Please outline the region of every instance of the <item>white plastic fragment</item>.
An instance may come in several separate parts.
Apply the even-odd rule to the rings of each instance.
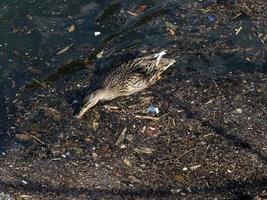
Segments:
[[[152,105],[148,107],[150,108],[147,109],[147,113],[152,114],[158,114],[159,112],[159,111],[158,107]]]

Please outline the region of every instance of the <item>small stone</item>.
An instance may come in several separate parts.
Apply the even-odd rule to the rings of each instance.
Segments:
[[[185,167],[181,170],[186,171],[189,169],[186,167]]]
[[[243,113],[243,110],[240,108],[239,108],[235,110],[236,113],[241,114]]]
[[[73,26],[72,24],[68,29],[68,31],[69,33],[74,32],[75,28],[74,24]]]

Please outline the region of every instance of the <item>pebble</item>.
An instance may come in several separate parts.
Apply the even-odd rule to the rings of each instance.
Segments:
[[[237,112],[235,113],[242,114],[243,112],[244,111],[240,108],[239,108],[235,110]]]
[[[186,167],[185,167],[181,170],[186,171],[189,169]]]

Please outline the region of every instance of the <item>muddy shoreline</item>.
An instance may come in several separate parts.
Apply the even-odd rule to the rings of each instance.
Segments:
[[[216,77],[205,74],[193,72],[182,75],[180,72],[177,80],[177,70],[172,70],[165,79],[143,93],[98,105],[81,120],[77,121],[66,112],[64,99],[57,97],[58,93],[34,96],[31,101],[27,100],[29,106],[22,117],[18,116],[16,130],[21,130],[14,135],[19,141],[24,141],[25,145],[10,150],[5,157],[1,157],[1,177],[4,191],[18,196],[27,194],[33,199],[97,199],[101,198],[108,199],[167,199],[171,198],[194,199],[235,199],[250,198],[266,190],[266,135],[267,121],[266,90],[267,76],[261,73],[247,74],[230,74]],[[144,119],[136,118],[137,115],[146,116],[145,110],[151,104],[159,106],[160,114],[150,119]],[[121,145],[117,146],[116,142],[125,126],[127,129],[126,136]],[[50,98],[57,100],[62,110],[50,107]]]
[[[242,1],[185,1],[167,1],[162,4],[153,2],[146,4],[129,2],[110,4],[94,18],[101,33],[93,48],[87,44],[82,48],[89,48],[89,52],[83,53],[78,41],[79,29],[67,29],[73,31],[61,35],[73,34],[78,46],[66,48],[69,43],[58,49],[62,66],[54,68],[45,74],[33,74],[31,79],[14,86],[17,90],[9,88],[21,74],[17,73],[11,74],[2,91],[4,99],[11,99],[5,106],[4,116],[8,119],[4,131],[9,139],[3,142],[4,149],[0,159],[0,190],[19,200],[30,199],[192,199],[252,199],[265,193],[267,188],[267,94],[266,53],[267,31],[264,1]],[[84,116],[81,120],[77,120],[74,116],[84,95],[95,89],[102,79],[103,74],[117,65],[145,53],[159,50],[168,48],[168,56],[177,58],[176,64],[165,73],[160,81],[146,90],[131,96],[119,98],[109,102],[100,103]],[[98,7],[98,4],[89,4],[82,7],[81,12]],[[158,108],[159,114],[148,114],[147,109],[151,106]],[[80,60],[72,57],[70,51],[79,54]],[[86,25],[74,24],[82,30]],[[77,17],[82,19],[87,16],[82,13]],[[31,20],[41,20],[33,16]]]

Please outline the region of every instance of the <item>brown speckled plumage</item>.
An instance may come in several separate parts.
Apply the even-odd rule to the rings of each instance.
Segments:
[[[159,78],[162,73],[176,61],[173,59],[162,58],[163,55],[165,55],[165,51],[160,52],[160,53],[135,59],[116,68],[109,74],[108,74],[99,90],[97,90],[85,98],[84,105],[81,110],[77,116],[79,119],[89,109],[95,105],[100,100],[111,100],[117,97],[122,96],[127,96],[140,91],[148,87],[156,82]]]

